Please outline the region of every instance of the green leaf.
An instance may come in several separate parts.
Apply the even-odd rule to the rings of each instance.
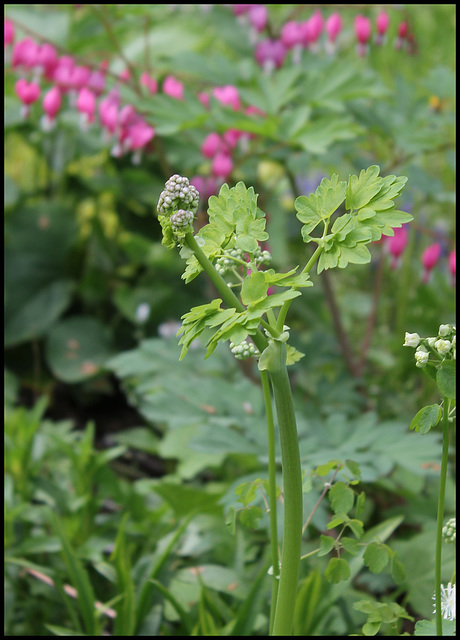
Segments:
[[[109,329],[94,318],[83,316],[76,316],[63,320],[55,325],[46,342],[46,356],[48,364],[56,377],[72,384],[93,377],[102,371],[108,359],[114,355],[111,342],[111,335]]]
[[[431,429],[437,425],[442,416],[442,410],[440,406],[436,404],[426,406],[419,410],[410,423],[410,429],[418,432],[422,434],[428,433]]]
[[[436,625],[436,620],[434,619],[432,620],[418,620],[415,625],[414,636],[437,636]],[[443,620],[442,625],[443,636],[456,636],[456,621]]]
[[[244,305],[252,305],[264,299],[267,293],[268,287],[263,271],[257,271],[252,273],[244,278],[241,293],[241,299]]]
[[[334,547],[334,545],[335,541],[333,537],[321,534],[320,539],[320,549],[318,553],[318,556],[323,556],[328,554]]]
[[[328,496],[333,510],[335,514],[342,513],[348,513],[353,506],[354,500],[354,493],[344,482],[337,482],[329,489]]]
[[[345,181],[339,181],[338,175],[334,174],[330,180],[323,178],[315,193],[308,196],[300,196],[296,199],[295,204],[298,219],[305,224],[305,229],[304,233],[310,233],[321,220],[328,220],[345,199],[347,184]]]
[[[370,571],[375,574],[379,573],[387,566],[389,559],[389,552],[387,546],[372,541],[367,547],[363,557],[364,564],[369,567]]]
[[[373,165],[366,170],[362,170],[358,177],[354,175],[349,178],[346,196],[346,209],[352,211],[365,207],[380,190],[384,181],[379,177],[380,169],[377,165]]]
[[[331,558],[325,571],[325,576],[328,581],[335,584],[349,579],[351,574],[349,564],[345,559],[341,558]]]
[[[436,379],[437,384],[440,391],[443,395],[450,399],[456,400],[456,365],[454,360],[444,360],[439,367],[437,372]]]
[[[395,583],[399,585],[404,581],[406,577],[406,573],[405,568],[403,564],[395,551],[391,559],[391,574]]]

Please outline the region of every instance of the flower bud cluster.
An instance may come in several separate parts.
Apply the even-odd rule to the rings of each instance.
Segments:
[[[222,276],[234,267],[236,262],[245,261],[245,253],[240,249],[234,248],[217,260],[215,264],[216,269]],[[269,251],[262,250],[259,246],[253,255],[254,261],[257,266],[262,264],[267,265],[271,262],[271,255]]]
[[[171,214],[183,208],[189,210],[196,212],[198,206],[199,194],[196,188],[190,184],[188,178],[175,174],[168,179],[165,185],[165,189],[161,193],[157,207],[157,211],[161,214]]]
[[[170,220],[173,231],[177,232],[182,231],[188,228],[192,224],[194,217],[193,211],[180,209],[174,213],[170,216]]]
[[[444,526],[442,530],[442,535],[445,542],[450,543],[456,543],[456,518],[454,517],[448,520]]]
[[[246,341],[244,341],[239,344],[235,344],[232,342],[230,342],[230,349],[233,354],[237,359],[244,360],[251,357],[260,355],[254,344],[250,343]]]
[[[416,349],[415,354],[416,366],[423,369],[433,355],[437,362],[447,359],[456,359],[456,327],[450,324],[443,324],[439,327],[437,336],[422,338],[416,333],[405,333],[405,341],[403,346],[411,347]]]

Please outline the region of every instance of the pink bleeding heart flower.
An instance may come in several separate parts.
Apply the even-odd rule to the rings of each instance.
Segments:
[[[407,22],[403,20],[398,26],[397,32],[397,36],[395,42],[395,48],[400,49],[403,47],[404,43],[407,38],[409,34],[409,27]]]
[[[220,87],[215,87],[212,91],[213,96],[223,105],[227,105],[232,106],[233,110],[238,110],[241,108],[241,104],[237,88],[232,85],[227,85]]]
[[[354,25],[355,27],[355,33],[358,45],[357,52],[358,50],[358,55],[362,56],[366,54],[367,50],[367,44],[371,36],[372,29],[370,20],[368,18],[361,15],[356,16]]]
[[[308,21],[309,25],[309,36],[310,44],[315,44],[319,38],[322,32],[323,28],[324,21],[321,12],[317,9]]]
[[[82,121],[82,125],[85,127],[92,123],[95,119],[96,103],[96,97],[94,93],[90,90],[83,86],[79,91],[76,103],[76,108],[83,115]]]
[[[262,67],[266,73],[270,73],[275,68],[280,68],[282,65],[286,56],[287,51],[281,40],[276,40],[266,39],[266,40],[259,42],[255,51],[255,59]]]
[[[268,22],[268,10],[266,6],[262,4],[250,6],[248,11],[248,15],[249,21],[252,27],[259,33],[264,30]]]
[[[392,257],[391,268],[395,269],[398,267],[401,255],[406,247],[408,242],[408,232],[406,228],[402,226],[403,227],[394,229],[394,236],[388,237],[387,241],[388,251]]]
[[[140,121],[129,127],[126,140],[126,143],[129,149],[134,152],[132,159],[133,164],[139,164],[142,156],[142,152],[147,144],[154,138],[155,132],[154,128],[143,121]]]
[[[212,164],[211,170],[214,177],[219,178],[223,180],[227,179],[233,169],[233,163],[232,159],[228,153],[222,152],[218,152],[214,158]]]
[[[48,131],[54,127],[56,120],[57,113],[58,113],[61,106],[61,93],[58,87],[54,85],[46,94],[42,103],[44,114],[42,120],[42,126],[45,131]]]
[[[9,20],[8,19],[4,19],[4,47],[6,47],[10,45],[14,42],[15,32],[13,23]]]
[[[390,19],[388,15],[385,11],[381,11],[378,16],[376,20],[376,28],[378,33],[379,39],[377,40],[379,45],[383,42],[383,38],[387,31],[390,23]]]
[[[341,31],[343,26],[343,22],[340,14],[336,12],[330,15],[327,20],[325,25],[325,29],[328,37],[329,42],[334,43],[336,39]]]
[[[102,126],[111,136],[115,133],[118,123],[119,98],[118,93],[111,92],[99,104],[99,118]]]
[[[153,94],[157,93],[158,89],[158,84],[155,78],[151,77],[147,72],[143,72],[140,78],[140,84],[147,89],[149,93],[153,95]]]
[[[222,149],[222,140],[218,133],[213,132],[207,135],[201,147],[201,151],[204,157],[208,158],[212,158],[216,155],[218,151]]]
[[[39,45],[29,37],[16,42],[13,47],[11,63],[13,68],[22,67],[28,70],[32,68],[36,63],[39,50]]]
[[[92,71],[88,79],[86,87],[91,90],[96,96],[100,96],[105,90],[106,78],[104,71],[102,70],[96,70]]]
[[[164,79],[162,88],[163,92],[173,98],[180,100],[184,100],[184,85],[172,75],[169,75]]]
[[[287,49],[291,49],[297,45],[302,44],[302,31],[300,23],[293,21],[288,21],[282,26],[280,35],[282,43]]]
[[[451,282],[452,286],[455,286],[456,274],[456,251],[454,250],[449,253],[448,259],[448,263],[449,269],[451,276]]]
[[[429,280],[433,269],[437,263],[440,257],[441,253],[441,247],[440,243],[434,243],[425,249],[422,255],[422,262],[424,270],[422,281],[426,284]]]
[[[40,86],[33,82],[28,83],[25,79],[19,79],[15,84],[15,90],[17,95],[21,101],[23,106],[22,109],[22,116],[27,117],[29,111],[30,105],[37,101],[40,95]]]
[[[55,47],[48,43],[43,43],[38,50],[36,60],[34,65],[40,73],[43,73],[48,80],[52,79],[55,70],[58,64],[58,55]]]

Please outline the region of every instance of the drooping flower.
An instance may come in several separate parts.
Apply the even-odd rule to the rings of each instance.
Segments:
[[[15,32],[13,23],[9,20],[8,19],[4,19],[4,47],[8,46],[14,42]]]
[[[357,15],[354,22],[355,29],[355,33],[357,41],[357,47],[358,55],[363,56],[367,53],[367,48],[368,42],[371,36],[372,29],[370,20],[366,17],[361,15]]]
[[[234,110],[238,110],[241,108],[241,104],[238,90],[235,86],[231,85],[227,85],[220,87],[215,87],[212,91],[212,95],[223,105],[227,105],[232,106]]]
[[[29,112],[30,105],[37,101],[40,95],[40,87],[37,83],[29,82],[23,78],[18,80],[15,84],[15,91],[22,103],[22,116],[26,118]]]
[[[212,164],[211,170],[214,177],[226,180],[228,176],[229,176],[233,169],[233,161],[229,153],[222,151],[217,153],[214,157]]]
[[[407,244],[408,240],[408,233],[406,228],[404,226],[394,229],[394,235],[387,238],[387,242],[388,250],[392,257],[391,265],[390,265],[392,269],[396,269],[399,264],[400,258]]]
[[[54,85],[46,94],[42,103],[44,114],[42,120],[42,126],[45,131],[52,129],[55,124],[57,114],[61,106],[61,93],[58,87]]]
[[[94,93],[90,90],[83,86],[80,90],[78,94],[76,103],[76,107],[82,117],[82,127],[86,128],[93,122],[95,118],[96,104],[96,97]]]
[[[424,269],[422,280],[426,284],[429,280],[433,269],[437,263],[441,254],[441,247],[440,243],[434,243],[425,249],[422,255],[422,262]]]
[[[451,282],[452,286],[455,286],[456,276],[456,251],[454,250],[449,253],[448,259],[448,263],[449,269],[451,276]]]
[[[169,75],[164,79],[162,88],[163,92],[173,98],[180,100],[184,99],[184,84],[171,75]]]
[[[255,59],[262,67],[265,73],[269,74],[276,68],[280,68],[282,65],[286,56],[287,51],[282,41],[278,40],[267,39],[258,43],[255,52]]]
[[[390,23],[390,19],[387,13],[382,10],[379,14],[376,20],[376,25],[377,33],[375,39],[376,44],[379,45],[383,44],[385,37],[387,31]]]
[[[145,87],[151,95],[155,94],[158,90],[158,85],[157,81],[146,72],[142,73],[142,74],[140,78],[140,82],[141,86]]]
[[[328,17],[325,27],[329,42],[334,43],[339,34],[342,29],[343,25],[342,19],[339,13],[335,12]]]
[[[420,344],[421,339],[418,333],[412,333],[406,332],[405,335],[405,341],[403,345],[403,346],[416,347]]]
[[[201,152],[203,156],[209,159],[214,157],[218,151],[222,148],[222,140],[220,136],[215,131],[207,135],[201,146]]]

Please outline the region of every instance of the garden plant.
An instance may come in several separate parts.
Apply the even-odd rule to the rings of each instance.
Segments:
[[[5,5],[5,635],[228,635],[455,635],[455,283],[455,5]]]

